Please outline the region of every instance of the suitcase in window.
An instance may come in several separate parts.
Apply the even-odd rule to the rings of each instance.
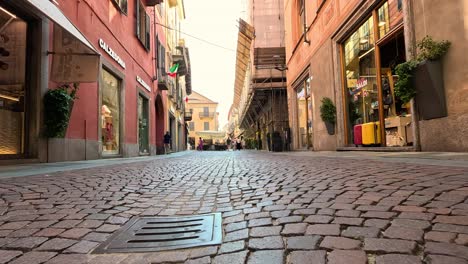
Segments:
[[[369,122],[371,123],[366,123],[362,125],[362,144],[365,145],[373,145],[380,144],[381,142],[380,130],[380,126],[379,122]]]
[[[359,125],[355,125],[353,129],[354,133],[354,143],[356,146],[361,145],[362,145],[362,126],[360,123]]]

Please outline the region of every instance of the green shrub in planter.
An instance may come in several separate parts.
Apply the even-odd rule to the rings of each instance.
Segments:
[[[330,98],[326,97],[323,97],[321,101],[322,105],[320,107],[320,111],[322,120],[325,122],[329,122],[335,124],[336,122],[336,108],[333,102]]]
[[[439,42],[434,40],[429,36],[427,36],[417,43],[418,51],[418,55],[416,59],[405,62],[398,65],[395,69],[396,73],[398,76],[398,80],[395,84],[395,93],[404,103],[408,103],[410,100],[416,96],[417,91],[413,84],[413,76],[414,72],[421,62],[428,60],[431,61],[439,60],[444,54],[446,54],[451,44],[450,42],[445,40]]]
[[[78,84],[74,83],[73,86],[66,84],[62,85],[55,89],[48,90],[44,96],[44,108],[45,128],[44,135],[49,138],[64,138],[68,125],[74,101],[76,98],[76,93],[78,89]]]
[[[325,123],[327,130],[327,132],[331,135],[335,134],[334,133],[334,126],[336,122],[336,107],[331,99],[327,97],[323,97],[321,101],[320,111],[320,115],[322,119]]]

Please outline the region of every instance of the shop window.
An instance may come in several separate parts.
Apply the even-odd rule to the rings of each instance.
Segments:
[[[344,44],[345,60],[345,72],[348,118],[348,127],[351,129],[347,132],[350,137],[349,142],[358,143],[353,141],[353,126],[364,123],[377,122],[379,119],[379,106],[377,82],[376,67],[375,63],[374,30],[373,19],[371,16],[365,23],[346,40]]]
[[[312,103],[310,95],[310,79],[308,78],[300,84],[296,89],[296,94],[298,119],[297,130],[298,132],[299,148],[306,149],[312,146]]]
[[[400,1],[396,0],[389,0],[384,3],[377,11],[378,22],[378,26],[379,38],[383,37],[390,31],[394,28],[398,26],[402,21],[403,17],[400,6]]]
[[[139,146],[139,150],[140,154],[148,154],[149,152],[149,128],[148,115],[149,117],[148,108],[148,99],[143,96],[140,94],[138,97],[138,132]]]
[[[101,115],[101,121],[102,149],[104,155],[119,154],[120,122],[120,81],[108,71],[103,69],[102,72],[102,92]]]
[[[210,126],[209,127],[209,122],[204,122],[204,130],[207,131],[208,131]]]
[[[395,67],[405,61],[405,44],[403,30],[393,30],[400,26],[401,20],[397,0],[390,0],[385,2],[373,12],[373,16],[366,20],[343,44],[344,60],[345,97],[347,114],[347,143],[355,145],[373,145],[378,146],[385,142],[387,146],[403,146],[411,144],[412,138],[410,126],[411,120],[410,106],[404,103],[394,94],[394,85],[399,77],[395,75]],[[385,36],[385,40],[375,44],[375,40]],[[373,21],[377,21],[378,25],[374,25]],[[374,31],[378,34],[375,37]]]
[[[150,49],[150,18],[148,14],[146,12],[145,6],[139,1],[141,0],[136,0],[136,35],[137,37],[140,41],[143,46],[149,51]]]
[[[27,38],[28,24],[4,9],[0,9],[0,109],[0,157],[3,155],[20,155],[25,153],[25,140],[27,131],[26,126],[26,118],[28,114],[26,110],[27,86],[26,76],[27,74]]]
[[[112,0],[112,1],[115,5],[122,13],[127,14],[128,9],[128,5],[127,0]]]

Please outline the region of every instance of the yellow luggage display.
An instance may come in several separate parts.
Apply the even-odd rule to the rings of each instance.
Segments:
[[[379,122],[369,122],[371,123],[366,123],[362,125],[362,144],[365,145],[374,145],[379,144],[381,143],[380,126]]]

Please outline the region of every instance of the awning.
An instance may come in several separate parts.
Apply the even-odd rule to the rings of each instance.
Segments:
[[[62,12],[56,5],[51,2],[47,0],[25,0],[32,5],[51,20],[67,31],[80,41],[80,42],[84,44],[92,51],[96,54],[100,54],[96,50],[86,38],[74,25]]]
[[[48,0],[25,0],[39,12],[54,22],[54,27],[53,50],[48,53],[53,55],[50,80],[57,82],[96,82],[98,79],[100,54],[86,38],[62,12],[56,5]]]
[[[239,23],[239,28],[237,45],[236,58],[235,82],[234,87],[234,97],[233,104],[235,107],[239,107],[240,100],[243,88],[244,88],[246,72],[248,68],[250,61],[250,50],[252,41],[254,37],[254,28],[246,22],[240,18]]]

